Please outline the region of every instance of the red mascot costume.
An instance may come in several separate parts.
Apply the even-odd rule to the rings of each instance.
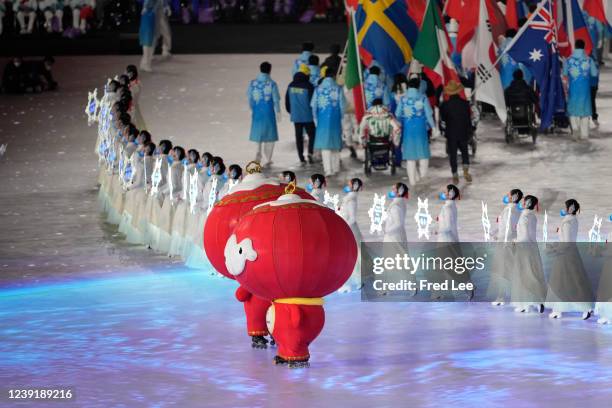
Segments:
[[[350,228],[343,219],[332,210],[316,201],[302,198],[289,189],[289,194],[283,195],[277,200],[259,205],[241,219],[227,243],[225,255],[227,269],[248,291],[273,302],[267,313],[268,328],[278,345],[278,352],[274,362],[278,364],[289,363],[290,367],[307,366],[310,355],[308,347],[321,331],[324,323],[323,297],[335,291],[343,285],[351,275],[357,256],[357,246]]]
[[[261,166],[256,162],[250,162],[246,167],[247,174],[241,182],[233,188],[232,193],[226,196],[216,204],[208,216],[204,229],[204,246],[208,259],[216,270],[223,275],[231,279],[236,279],[227,270],[225,265],[224,250],[227,240],[242,217],[256,206],[271,200],[275,200],[284,193],[286,185],[264,176],[261,172]],[[235,295],[237,300],[243,303],[247,322],[247,334],[252,337],[252,347],[257,348],[266,348],[268,341],[265,337],[268,333],[266,322],[266,312],[270,305],[270,301],[255,296],[242,286],[237,289]],[[296,193],[305,198],[313,198],[301,189]]]

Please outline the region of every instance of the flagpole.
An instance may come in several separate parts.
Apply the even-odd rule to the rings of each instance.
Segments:
[[[359,76],[360,77],[359,86],[361,87],[362,99],[364,114],[367,110],[366,108],[365,97],[365,92],[363,86],[364,79],[363,76],[361,60],[359,49],[359,45],[356,27],[355,12],[353,8],[349,8],[351,16],[352,26],[352,30],[353,32],[357,58],[357,64]]]
[[[493,67],[497,66],[500,61],[505,54],[513,47],[520,37],[527,29],[531,21],[535,18],[539,11],[543,8],[545,3],[550,0],[542,0],[538,5],[536,9],[529,18],[523,25],[508,45],[504,50],[498,57],[494,63]]]

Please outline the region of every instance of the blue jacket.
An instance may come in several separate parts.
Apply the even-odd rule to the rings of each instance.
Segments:
[[[314,121],[311,106],[311,102],[314,91],[314,87],[309,81],[309,77],[301,72],[297,72],[294,76],[292,81],[287,88],[285,99],[285,107],[290,116],[291,121],[295,123],[310,123]]]
[[[325,78],[319,86],[315,90],[311,104],[316,121],[317,127],[316,129],[314,149],[339,150],[342,148],[342,119],[344,112],[346,103],[343,89],[331,78]]]
[[[591,107],[591,78],[597,75],[597,68],[592,59],[588,57],[582,49],[576,49],[566,61],[563,70],[563,75],[567,77],[569,82],[568,91],[567,111],[569,116],[580,117],[584,117],[591,116],[592,112]]]
[[[278,140],[276,117],[275,112],[280,112],[280,98],[277,85],[268,74],[260,73],[257,78],[250,83],[247,93],[247,95],[252,113],[252,119],[250,135],[250,140],[256,142],[272,142]]]

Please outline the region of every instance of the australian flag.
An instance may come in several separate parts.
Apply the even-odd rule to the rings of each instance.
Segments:
[[[565,112],[565,102],[561,78],[561,72],[553,17],[551,0],[544,0],[539,5],[537,9],[528,21],[525,29],[508,52],[515,61],[522,63],[530,69],[540,90],[540,106],[541,130],[547,130],[552,124],[555,113]]]

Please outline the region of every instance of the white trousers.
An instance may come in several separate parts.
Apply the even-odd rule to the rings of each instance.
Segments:
[[[32,33],[34,24],[36,17],[36,15],[34,11],[28,12],[26,13],[22,11],[18,11],[20,12],[17,12],[17,19],[19,23],[21,31],[25,32]],[[26,28],[26,26],[25,19],[27,15],[28,19],[28,23]]]
[[[146,71],[151,71],[151,67],[153,55],[154,50],[153,47],[143,46],[142,49],[143,49],[143,53],[140,65],[141,70]]]
[[[420,180],[420,179],[425,177],[428,169],[429,159],[422,159],[418,160],[406,160],[407,168],[407,174],[409,181],[409,185],[412,186],[416,185]],[[418,163],[418,170],[417,167],[417,161]]]
[[[322,151],[321,149],[322,161],[325,176],[332,176],[339,172],[340,168],[340,152],[336,150],[323,149]]]
[[[257,142],[257,149],[256,153],[255,160],[265,165],[269,164],[272,160],[272,158],[275,142]],[[263,157],[263,162],[262,160]]]
[[[166,55],[170,54],[171,49],[172,45],[172,36],[168,18],[168,17],[163,11],[158,13],[157,12],[156,27],[156,39],[154,45],[157,44],[157,40],[161,37],[162,41],[162,55]]]
[[[580,139],[588,139],[589,135],[589,131],[590,117],[586,116],[582,117],[572,116],[571,115],[570,120],[573,135]]]

